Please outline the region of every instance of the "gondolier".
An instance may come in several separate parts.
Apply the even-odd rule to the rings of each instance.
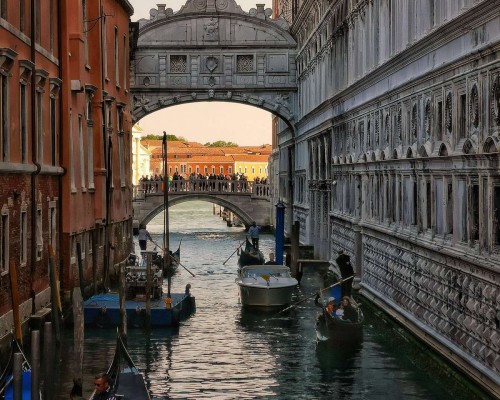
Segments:
[[[256,223],[254,220],[248,231],[249,236],[250,235],[252,242],[252,243],[256,250],[259,250],[259,239],[260,227],[256,225]]]
[[[341,275],[341,279],[344,280],[355,275],[352,265],[350,261],[350,256],[344,253],[344,252],[341,248],[338,252],[338,256],[336,262],[340,270]],[[341,283],[343,284],[341,286],[342,290],[342,296],[351,296],[353,278]]]

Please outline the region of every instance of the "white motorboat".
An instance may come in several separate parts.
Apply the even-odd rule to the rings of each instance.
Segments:
[[[239,268],[238,272],[238,276],[235,280],[239,288],[240,301],[243,306],[256,307],[264,307],[271,308],[285,306],[291,303],[292,294],[294,289],[298,284],[297,280],[291,276],[289,268],[283,265],[250,265]]]

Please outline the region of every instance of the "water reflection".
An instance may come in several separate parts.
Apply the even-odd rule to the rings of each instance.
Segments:
[[[233,252],[244,237],[242,229],[228,228],[219,217],[212,215],[212,206],[193,202],[175,206],[171,213],[171,244],[176,247],[182,238],[182,263],[197,275],[195,279],[182,269],[173,277],[172,291],[184,290],[186,283],[192,284],[192,294],[196,297],[197,311],[176,330],[157,329],[146,335],[141,329],[130,329],[128,333],[129,352],[138,367],[145,375],[148,386],[154,399],[260,399],[268,398],[289,399],[397,399],[444,400],[456,398],[476,398],[459,383],[463,378],[450,377],[443,381],[439,365],[434,360],[424,363],[414,355],[421,353],[428,358],[428,353],[404,338],[375,311],[365,307],[365,325],[363,342],[358,346],[347,347],[329,343],[316,343],[315,322],[317,311],[312,299],[301,303],[289,311],[279,314],[274,311],[267,313],[243,309],[238,302],[238,289],[234,281],[237,268],[235,256],[223,266],[223,262]],[[85,330],[84,395],[89,396],[94,374],[106,369],[114,350],[115,334],[113,330]],[[67,399],[72,386],[72,330],[65,330],[62,357],[59,399]],[[321,285],[318,274],[307,270],[292,301],[296,302],[316,292]],[[260,244],[265,254],[273,248],[274,238],[270,235],[262,235]],[[161,215],[158,215],[158,232],[151,223],[148,228],[156,241],[161,242]]]

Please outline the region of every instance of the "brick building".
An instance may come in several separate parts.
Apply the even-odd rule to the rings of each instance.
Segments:
[[[130,17],[134,10],[127,0],[111,0],[95,1],[79,0],[63,2],[62,14],[68,17],[62,25],[62,55],[63,107],[65,111],[63,121],[64,136],[62,150],[62,161],[67,172],[62,179],[62,222],[61,254],[63,266],[62,280],[64,289],[68,290],[78,284],[77,251],[79,245],[83,262],[85,284],[102,282],[106,272],[105,267],[121,261],[131,252],[132,235],[131,224],[132,211],[131,202],[131,168],[132,125],[129,102],[129,73]]]
[[[60,113],[60,95],[61,83],[59,65],[59,20],[57,7],[49,7],[49,1],[32,2],[33,8],[28,1],[17,2],[4,0],[0,2],[0,224],[0,337],[4,337],[13,327],[13,302],[20,313],[20,322],[24,322],[30,315],[49,303],[50,297],[48,274],[49,243],[57,250],[60,229],[59,220],[60,195],[59,184],[63,170],[60,165],[59,149],[61,136]],[[19,297],[11,295],[13,287],[18,292]]]
[[[128,88],[130,16],[134,11],[127,0],[105,0],[98,2],[83,0],[64,0],[12,1],[0,0],[0,340],[12,331],[14,323],[13,309],[20,311],[20,322],[50,303],[49,270],[49,244],[54,249],[54,263],[60,272],[61,286],[66,293],[77,284],[76,243],[81,244],[86,285],[103,280],[104,265],[120,261],[129,253],[131,245],[131,123]],[[19,291],[19,301],[11,293]]]

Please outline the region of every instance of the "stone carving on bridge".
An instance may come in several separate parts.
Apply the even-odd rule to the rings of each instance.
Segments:
[[[213,56],[210,56],[205,59],[205,65],[207,69],[210,73],[213,73],[217,68],[219,64],[219,62],[218,58]]]
[[[140,28],[148,24],[164,19],[168,19],[172,17],[185,14],[205,12],[206,13],[231,13],[251,16],[260,19],[265,20],[276,25],[280,28],[285,30],[289,30],[289,23],[282,17],[272,19],[272,8],[264,9],[264,5],[258,3],[256,8],[250,9],[248,13],[244,12],[238,4],[233,0],[188,0],[184,6],[178,11],[174,13],[171,8],[166,9],[164,4],[159,4],[157,9],[150,9],[150,20],[142,19],[138,20]],[[208,22],[207,27],[213,32],[204,40],[217,40],[214,28],[216,28],[218,37],[218,26],[212,25]],[[215,37],[210,39],[208,37]]]
[[[147,104],[151,101],[144,95],[140,97],[134,97],[134,109],[143,108],[147,106]]]
[[[218,19],[213,17],[211,17],[204,25],[204,29],[205,33],[204,38],[205,41],[215,41],[219,40],[219,26]],[[215,65],[214,69],[215,69],[217,65]],[[207,68],[209,68],[207,64]]]

